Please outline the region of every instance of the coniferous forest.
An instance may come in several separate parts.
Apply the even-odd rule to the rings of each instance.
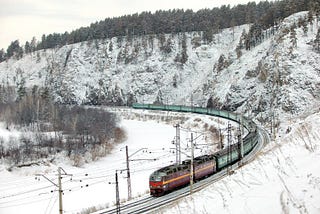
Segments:
[[[86,41],[116,37],[126,36],[131,37],[145,35],[173,33],[199,31],[203,32],[203,39],[210,42],[213,33],[217,33],[221,29],[246,24],[253,24],[251,31],[258,32],[271,27],[284,18],[294,13],[308,10],[312,14],[318,16],[320,12],[320,3],[316,0],[283,0],[279,1],[261,1],[260,3],[250,2],[246,4],[230,7],[230,5],[224,5],[219,8],[203,9],[195,12],[191,10],[175,9],[166,11],[160,10],[153,13],[149,12],[144,12],[112,18],[106,18],[105,20],[93,23],[87,27],[82,27],[71,32],[59,33],[54,33],[47,35],[43,35],[39,41],[34,37],[23,45],[17,40],[11,42],[6,51],[3,49],[0,50],[0,62],[1,62],[13,56],[19,59],[25,54],[39,50],[44,49],[60,47],[66,45]]]

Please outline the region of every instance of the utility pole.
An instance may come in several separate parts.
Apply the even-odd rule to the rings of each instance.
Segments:
[[[129,163],[128,147],[127,145],[126,147],[126,160],[127,170],[126,168],[127,172],[127,177],[128,193],[128,200],[131,200],[132,195],[131,186],[131,180],[130,176]]]
[[[243,143],[243,139],[242,137],[244,133],[243,118],[241,115],[240,122],[240,131],[239,129],[240,133],[239,137],[240,139],[239,138],[240,142],[240,160],[242,160],[244,156]]]
[[[62,180],[62,175],[72,176],[72,174],[67,174],[65,170],[61,167],[58,167],[58,184],[57,184],[45,176],[46,175],[41,174],[37,174],[37,176],[41,176],[45,178],[48,181],[58,188],[59,198],[59,214],[63,214],[63,197],[62,199],[63,193],[62,185],[61,178]],[[61,172],[62,170],[64,173],[63,175]]]
[[[218,149],[223,149],[224,147],[222,137],[222,131],[220,127],[219,130],[219,144],[220,148]]]
[[[243,141],[242,137],[243,133],[242,134],[243,129],[242,118],[241,116],[239,123],[240,121],[239,126],[238,133],[237,137],[238,137],[237,141],[238,149],[237,147],[239,161],[238,164],[240,166],[242,165],[243,153]]]
[[[276,127],[275,120],[275,115],[273,110],[272,108],[271,117],[271,139],[274,140],[275,140],[276,136],[276,130],[275,125]]]
[[[227,158],[227,162],[228,163],[227,170],[229,175],[229,165],[231,161],[231,125],[228,121],[228,125],[227,138],[228,142],[227,153],[228,151]]]
[[[273,139],[276,140],[277,131],[277,127],[275,126],[277,126],[276,121],[277,123],[276,118],[276,116],[274,112],[273,113]]]
[[[193,188],[194,170],[194,165],[193,167],[194,161],[194,150],[193,137],[193,133],[191,133],[191,156],[190,171],[190,195],[192,194]]]
[[[191,108],[193,111],[193,91],[191,91]]]
[[[271,140],[274,140],[273,135],[274,137],[274,133],[273,122],[273,115],[271,115],[270,130],[271,128],[270,132],[271,132],[270,136],[271,134]]]
[[[61,182],[61,167],[59,167],[58,170],[58,185],[59,191],[58,189],[59,193],[59,213],[62,214],[63,214],[63,210],[62,197],[63,192]]]
[[[116,186],[116,213],[119,214],[120,214],[120,203],[119,190],[118,177],[117,170],[115,174]]]
[[[176,129],[176,163],[177,165],[181,163],[181,154],[180,139],[180,126],[181,125],[177,124],[174,126]]]

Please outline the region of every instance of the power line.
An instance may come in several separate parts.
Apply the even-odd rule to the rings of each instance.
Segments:
[[[3,199],[11,197],[13,197],[26,194],[30,193],[44,189],[46,189],[52,186],[47,186],[39,188],[26,191],[13,194],[5,196],[0,197],[0,200]],[[0,202],[0,204],[2,203],[4,202]]]
[[[62,180],[62,175],[72,176],[71,174],[66,173],[66,172],[62,167],[58,167],[58,184],[57,184],[48,178],[44,175],[42,174],[38,174],[43,177],[48,181],[58,188],[59,196],[59,213],[62,214],[63,214],[63,204],[62,193],[63,195],[62,185],[61,178]],[[65,172],[62,174],[61,171]]]

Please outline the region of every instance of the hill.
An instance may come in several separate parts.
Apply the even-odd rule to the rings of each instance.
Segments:
[[[57,102],[67,104],[111,105],[129,105],[134,102],[147,103],[162,103],[207,106],[250,114],[263,122],[270,118],[270,109],[277,114],[300,115],[316,107],[319,102],[319,55],[314,48],[313,44],[316,38],[319,24],[316,17],[308,22],[308,12],[300,12],[285,19],[278,25],[260,33],[260,39],[255,39],[254,45],[247,46],[245,39],[252,31],[252,26],[244,25],[226,29],[217,34],[213,34],[213,42],[207,43],[203,38],[203,32],[197,32],[170,34],[149,35],[131,38],[127,37],[117,37],[67,45],[60,48],[42,50],[26,55],[18,60],[12,58],[0,64],[0,82],[3,90],[11,87],[17,92],[23,87],[30,93],[49,91],[53,99]],[[23,96],[16,93],[16,97]]]

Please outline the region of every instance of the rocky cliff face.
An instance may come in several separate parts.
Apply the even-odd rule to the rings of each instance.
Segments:
[[[239,26],[232,29],[225,29],[220,33],[213,35],[213,41],[209,43],[203,41],[201,32],[194,32],[171,35],[148,35],[141,37],[126,37],[92,41],[69,45],[54,49],[39,51],[25,56],[19,60],[11,59],[0,64],[0,85],[5,86],[14,86],[17,90],[23,84],[31,90],[34,86],[47,88],[57,102],[78,104],[129,105],[133,102],[150,103],[162,103],[207,106],[241,112],[245,112],[266,121],[271,112],[294,114],[300,114],[316,108],[320,100],[320,54],[315,52],[312,47],[312,42],[315,38],[320,23],[315,20],[309,25],[306,33],[302,27],[295,26],[299,19],[308,15],[305,11],[289,17],[282,22],[274,35],[266,36],[260,44],[250,50],[242,49],[240,54],[236,50],[244,30],[248,33],[249,25]],[[296,33],[295,38],[289,33],[292,27]]]

